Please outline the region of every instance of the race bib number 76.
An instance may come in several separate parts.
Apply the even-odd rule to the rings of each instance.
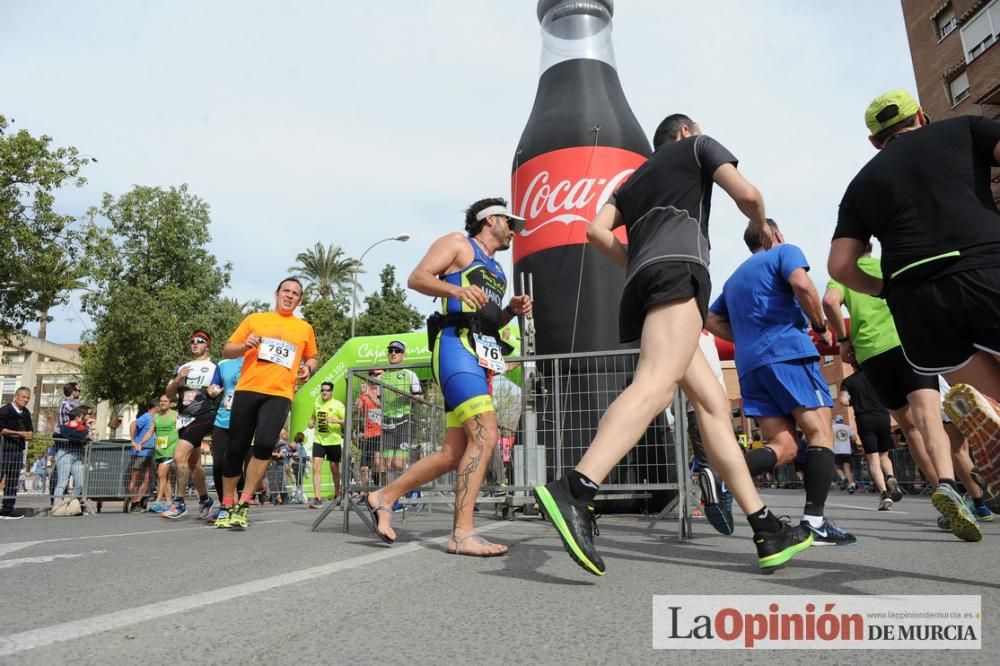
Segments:
[[[474,334],[473,337],[476,348],[476,352],[480,366],[497,373],[503,373],[505,370],[505,363],[497,340],[491,336],[478,334]]]

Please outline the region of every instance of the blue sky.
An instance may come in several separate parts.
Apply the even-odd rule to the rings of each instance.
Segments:
[[[0,111],[34,134],[45,133],[100,160],[87,168],[88,187],[59,193],[58,206],[80,215],[105,192],[120,195],[136,184],[169,186],[184,183],[212,206],[212,248],[219,260],[233,262],[231,297],[267,299],[298,253],[317,242],[336,243],[353,257],[382,237],[408,232],[409,243],[385,243],[368,254],[362,287],[376,290],[381,266],[393,263],[402,281],[436,237],[461,228],[463,208],[481,196],[510,196],[510,160],[532,104],[539,72],[540,36],[533,0],[427,0],[420,2],[83,1],[10,0],[0,3]],[[618,0],[614,22],[614,42],[619,73],[629,102],[648,135],[667,113],[685,112],[739,157],[741,170],[764,194],[768,212],[813,263],[812,275],[821,291],[827,279],[825,261],[839,200],[851,176],[873,155],[862,120],[869,99],[892,87],[916,91],[899,0],[820,2]],[[713,278],[717,290],[746,254],[741,238],[744,222],[734,205],[719,191],[712,210]],[[71,306],[55,311],[48,337],[58,342],[75,342],[88,322]],[[430,299],[414,295],[410,302],[428,312]]]

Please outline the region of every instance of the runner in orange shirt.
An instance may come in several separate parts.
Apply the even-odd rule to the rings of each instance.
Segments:
[[[249,503],[269,466],[273,450],[289,413],[296,380],[307,380],[316,370],[317,347],[312,326],[293,314],[301,301],[302,285],[296,278],[286,278],[278,285],[274,312],[248,314],[225,344],[223,355],[227,358],[244,357],[243,370],[233,395],[230,431],[230,446],[226,454],[223,471],[223,507],[215,523],[216,528],[246,529]],[[245,484],[237,504],[236,487],[243,470],[243,463],[252,441],[253,454],[246,471]]]

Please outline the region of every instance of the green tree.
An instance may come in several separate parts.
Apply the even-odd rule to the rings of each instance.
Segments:
[[[289,268],[289,272],[306,283],[307,289],[314,290],[320,299],[331,299],[344,288],[354,287],[357,274],[363,272],[357,260],[347,257],[339,246],[331,244],[326,248],[318,241],[314,246],[296,256],[296,265]]]
[[[417,310],[407,303],[406,291],[396,280],[394,265],[386,265],[380,274],[381,286],[379,293],[369,295],[365,300],[367,309],[357,320],[357,334],[362,335],[377,335],[407,332],[423,326],[426,318]]]
[[[349,302],[349,293],[346,288],[341,288],[331,299],[317,298],[308,298],[304,299],[301,309],[304,318],[313,326],[316,337],[318,352],[318,367],[320,367],[334,355],[349,337],[350,327]]]
[[[212,353],[214,358],[221,358],[224,345],[229,336],[233,333],[239,324],[247,315],[257,312],[265,312],[271,309],[267,303],[258,299],[253,299],[242,303],[230,297],[225,297],[217,300],[214,306],[203,314],[202,318],[197,325],[203,327],[213,336]]]
[[[95,326],[85,337],[81,350],[83,380],[88,396],[131,404],[159,393],[188,353],[188,336],[195,327],[232,329],[242,316],[219,296],[229,282],[231,264],[219,265],[207,246],[211,239],[209,205],[182,186],[166,188],[138,186],[118,199],[106,193],[99,208],[92,209],[87,234],[91,273],[91,289],[82,299],[83,310],[92,317]],[[232,330],[210,330],[218,349]]]
[[[80,155],[75,147],[53,147],[51,136],[34,137],[25,130],[9,133],[10,120],[0,114],[0,248],[0,341],[7,340],[13,333],[23,331],[26,324],[37,319],[38,315],[58,303],[66,288],[66,275],[49,271],[57,257],[64,259],[72,267],[80,252],[75,217],[55,212],[55,192],[66,185],[82,187],[86,181],[79,171],[92,160]]]

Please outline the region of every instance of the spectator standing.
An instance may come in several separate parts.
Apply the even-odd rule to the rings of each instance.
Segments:
[[[157,401],[148,401],[139,407],[146,410],[134,421],[130,425],[130,438],[132,445],[131,458],[130,501],[132,513],[146,512],[146,500],[150,482],[155,445],[154,430],[154,415],[157,410]]]
[[[0,520],[17,520],[24,517],[14,512],[26,442],[32,440],[34,428],[30,412],[27,407],[30,397],[30,388],[21,387],[16,390],[12,401],[0,408],[0,480],[3,486],[2,498],[2,509],[0,509]]]
[[[313,465],[313,498],[308,507],[314,509],[322,508],[321,482],[323,459],[328,460],[331,474],[335,489],[333,502],[335,506],[341,502],[342,494],[340,479],[340,464],[342,459],[343,439],[342,430],[346,415],[346,406],[333,396],[333,384],[329,382],[322,382],[319,396],[314,406],[314,416],[316,424],[312,455]]]
[[[412,369],[390,367],[405,363],[406,345],[401,341],[396,340],[389,343],[387,349],[389,366],[379,380],[384,388],[381,392],[382,408],[382,451],[375,454],[376,467],[381,472],[387,472],[388,481],[394,480],[407,465],[412,435],[410,418],[411,414],[411,402],[408,395],[422,395],[423,391],[419,378]]]
[[[374,456],[379,454],[382,424],[381,398],[378,384],[384,372],[382,369],[370,369],[368,373],[368,381],[362,382],[360,393],[355,405],[358,411],[364,418],[364,426],[358,444],[360,451],[360,460],[359,479],[362,486],[367,487],[370,483],[370,473]]]
[[[60,404],[57,427],[61,426],[70,420],[70,414],[79,404],[80,391],[76,382],[70,382],[63,386],[64,398]]]
[[[56,488],[55,495],[65,497],[71,478],[73,482],[72,497],[82,498],[83,492],[83,462],[85,447],[89,442],[91,430],[86,425],[89,408],[85,406],[78,406],[70,412],[68,421],[60,426],[57,433],[55,460],[56,472]]]

